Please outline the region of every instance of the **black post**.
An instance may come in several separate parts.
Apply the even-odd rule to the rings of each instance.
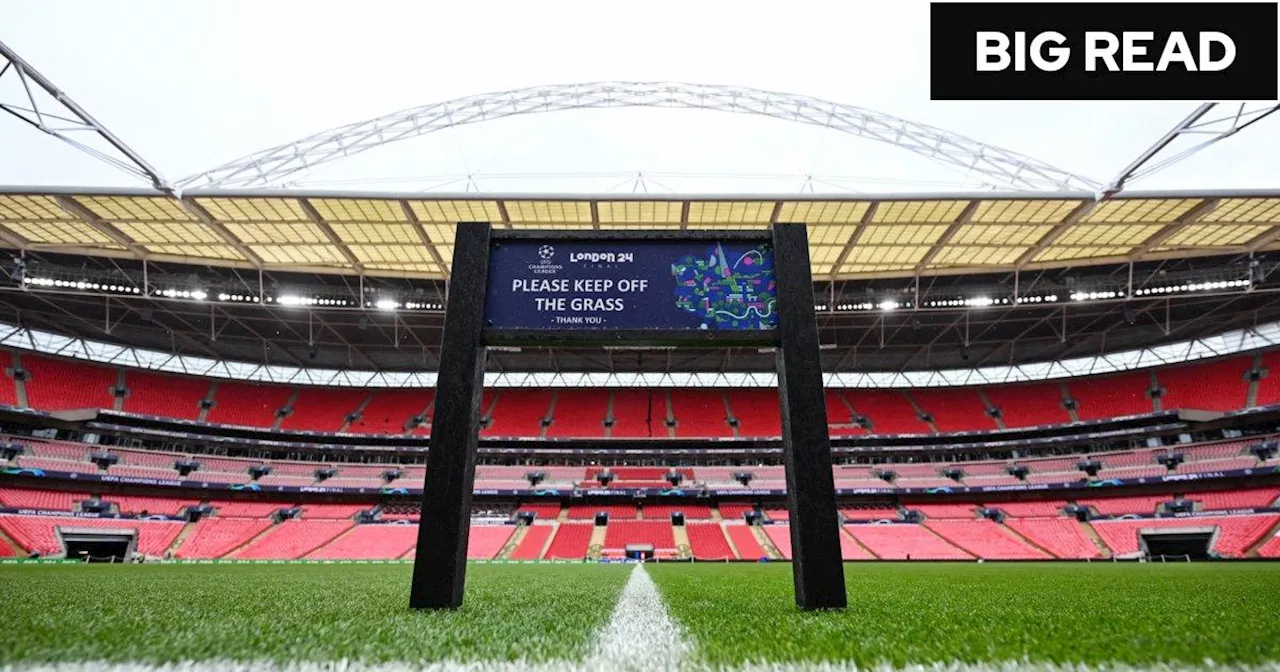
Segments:
[[[451,278],[446,305],[434,415],[430,440],[410,598],[411,608],[454,609],[462,605],[465,581],[466,561],[486,351],[482,338],[491,230],[490,223],[460,223],[457,227]]]
[[[777,224],[772,227],[777,293],[779,344],[776,357],[781,404],[785,470],[788,497],[796,603],[803,610],[844,608],[847,604],[833,472],[814,305],[813,286],[806,227],[801,224]]]

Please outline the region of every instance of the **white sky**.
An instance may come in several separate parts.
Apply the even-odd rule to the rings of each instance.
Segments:
[[[928,101],[928,3],[924,0],[813,2],[592,1],[588,2],[303,2],[0,0],[0,38],[172,180],[329,127],[472,94],[553,83],[623,80],[731,84],[802,94],[870,108],[950,130],[1105,182],[1193,108],[1195,103],[948,103]],[[296,177],[299,185],[317,188],[465,190],[465,174],[476,174],[471,188],[494,192],[630,192],[639,187],[632,174],[644,171],[649,192],[798,192],[807,175],[858,179],[810,183],[815,192],[953,191],[972,187],[974,180],[897,148],[782,121],[712,112],[647,110],[564,112],[494,121],[409,140]],[[1260,188],[1280,186],[1280,120],[1278,116],[1130,188]],[[136,185],[141,183],[0,114],[0,184]],[[0,81],[0,101],[17,102],[8,77]],[[453,182],[408,177],[457,175]]]

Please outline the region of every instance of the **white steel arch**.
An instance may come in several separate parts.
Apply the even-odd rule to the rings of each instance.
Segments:
[[[482,94],[417,107],[335,128],[249,155],[179,181],[179,188],[271,186],[298,172],[387,144],[458,126],[520,115],[579,109],[639,107],[712,110],[750,114],[829,128],[840,132],[897,146],[979,177],[991,187],[1038,191],[1079,190],[1096,192],[1101,184],[1089,178],[1074,174],[1022,154],[978,142],[967,137],[872,110],[805,96],[741,87],[665,82],[596,82],[535,87]]]

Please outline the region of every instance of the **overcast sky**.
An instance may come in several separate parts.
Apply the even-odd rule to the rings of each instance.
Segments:
[[[925,0],[814,2],[407,2],[304,2],[0,0],[0,38],[164,173],[172,181],[267,147],[339,125],[465,95],[546,84],[617,80],[730,84],[807,95],[868,108],[944,128],[1105,182],[1195,107],[1195,103],[945,103],[928,101],[928,4]],[[978,180],[887,145],[777,120],[714,112],[642,109],[561,112],[488,122],[411,139],[289,179],[313,188],[578,192],[838,192],[949,191],[975,186]],[[1280,115],[1177,166],[1133,185],[1133,189],[1280,187]],[[0,116],[0,184],[142,185],[8,117]],[[0,79],[0,101],[18,102],[12,76]]]

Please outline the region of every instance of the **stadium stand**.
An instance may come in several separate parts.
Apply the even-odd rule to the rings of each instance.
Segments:
[[[575,560],[584,558],[587,552],[594,526],[588,523],[561,523],[558,528],[544,556],[547,559],[571,559]]]
[[[388,560],[402,557],[412,550],[416,544],[418,527],[414,525],[391,524],[387,525],[369,524],[355,525],[351,530],[307,555],[306,559],[327,560]]]
[[[472,525],[469,533],[467,559],[492,559],[501,551],[510,539],[515,528],[511,526],[501,525]]]
[[[1078,380],[1068,380],[1067,385],[1072,397],[1077,403],[1076,412],[1080,420],[1095,420],[1123,416],[1146,414],[1154,412],[1153,400],[1147,395],[1150,388],[1150,376],[1146,371]]]
[[[542,431],[542,421],[547,417],[551,408],[552,392],[548,390],[530,390],[515,389],[498,392],[490,411],[492,422],[481,434],[485,436],[504,437],[539,437]]]
[[[730,541],[742,560],[757,560],[768,556],[756,537],[752,526],[734,523],[724,523],[724,529]]]
[[[956,520],[927,520],[924,525],[957,547],[977,557],[990,560],[1026,560],[1047,559],[1051,557],[1048,553],[1029,545],[1012,535],[999,524],[987,519]]]
[[[853,389],[844,391],[845,397],[858,414],[866,416],[872,423],[871,432],[877,434],[931,434],[930,426],[921,420],[908,399],[902,392],[891,390]]]
[[[83,364],[61,359],[47,358],[28,354],[22,357],[22,365],[29,375],[26,385],[29,406],[34,408],[51,411],[75,409],[111,409],[114,405],[114,398],[111,391],[118,383],[118,374],[116,369]]]
[[[1211,550],[1224,557],[1234,558],[1243,556],[1245,551],[1280,521],[1280,514],[1262,515],[1228,516],[1209,516],[1190,519],[1134,519],[1095,521],[1091,523],[1092,527],[1116,556],[1128,556],[1140,553],[1139,535],[1142,529],[1161,528],[1193,528],[1218,527],[1218,535]]]
[[[280,429],[326,432],[338,432],[347,423],[346,418],[360,407],[370,395],[367,390],[356,388],[330,388],[300,387],[291,407],[289,415],[285,416],[280,425]]]
[[[555,520],[559,515],[561,508],[559,503],[550,504],[532,503],[525,503],[518,508],[518,512],[522,513],[526,512],[535,514],[537,520]]]
[[[250,384],[224,381],[219,383],[214,393],[214,405],[209,411],[206,417],[207,423],[253,427],[272,427],[277,419],[277,412],[284,407],[293,393],[292,388],[280,386]]]
[[[1258,557],[1269,558],[1280,558],[1280,534],[1275,534],[1268,539],[1257,551]]]
[[[879,558],[887,560],[962,560],[973,559],[970,554],[954,546],[922,525],[908,524],[863,524],[859,525],[846,525],[844,529],[866,548]]]
[[[1063,424],[1071,421],[1071,416],[1063,405],[1063,397],[1061,389],[1057,383],[1034,383],[984,388],[984,392],[994,407],[1000,411],[1001,419],[1006,427],[1025,427],[1055,425]]]
[[[712,518],[710,506],[701,504],[674,505],[644,504],[642,514],[645,520],[669,520],[672,513],[681,512],[687,520],[700,519],[708,519]]]
[[[183,528],[182,522],[63,517],[0,515],[0,530],[28,551],[48,556],[58,556],[66,552],[58,530],[90,528],[136,531],[138,552],[153,557],[162,556],[172,544]]]
[[[693,556],[699,560],[720,560],[737,559],[729,545],[721,524],[712,522],[696,522],[686,524],[685,529],[688,536]]]
[[[540,559],[549,539],[556,530],[556,526],[551,524],[535,524],[527,528],[524,536],[509,557],[514,560],[533,560]]]
[[[58,511],[73,511],[79,501],[91,498],[89,493],[0,488],[0,505],[13,508]]]
[[[735,389],[727,392],[732,416],[737,421],[737,433],[739,437],[775,437],[781,435],[781,410],[777,391],[762,389]],[[828,422],[834,422],[847,415],[847,411],[840,416],[829,417]]]
[[[973,504],[936,504],[914,503],[903,503],[905,508],[918,511],[930,519],[974,519],[977,513]]]
[[[387,389],[374,391],[359,417],[348,427],[348,433],[369,434],[403,434],[407,423],[415,416],[422,414],[429,420],[430,416],[429,409],[434,399],[434,390],[426,389],[422,390]]]
[[[1164,391],[1160,401],[1164,410],[1192,409],[1198,410],[1221,411],[1237,410],[1245,406],[1249,386],[1244,377],[1245,372],[1253,366],[1249,359],[1233,358],[1200,364],[1159,369],[1156,373],[1159,382]]]
[[[611,391],[612,397],[612,412],[613,424],[609,429],[611,438],[640,438],[654,436],[666,436],[666,429],[663,423],[666,413],[664,396],[657,392],[652,392],[647,389],[616,389]]]
[[[155,374],[141,370],[126,369],[125,385],[128,391],[121,409],[126,412],[193,421],[198,419],[201,401],[205,399],[211,387],[211,381],[202,378]]]
[[[1280,351],[1272,351],[1261,354],[1261,368],[1264,373],[1258,384],[1256,406],[1264,406],[1280,404]]]
[[[630,544],[651,544],[658,550],[674,550],[675,544],[671,523],[661,521],[617,521],[611,520],[606,529],[605,549],[621,549]]]
[[[15,361],[11,352],[7,350],[0,350],[0,373],[4,373],[0,378],[0,404],[11,406],[19,406],[16,387],[13,377],[13,373]]]
[[[316,521],[296,519],[291,519],[274,526],[264,534],[231,556],[238,559],[295,559],[300,558],[320,547],[352,527],[351,521],[321,520]]]
[[[598,505],[587,505],[571,505],[568,510],[568,518],[572,520],[592,520],[598,512],[608,513],[610,521],[634,519],[637,517],[637,509],[635,505],[602,504]]]
[[[597,390],[565,389],[557,391],[556,403],[552,424],[547,428],[546,436],[553,438],[577,437],[588,438],[599,438],[605,436],[605,420],[608,415],[610,395]]]
[[[730,437],[734,435],[732,427],[728,424],[723,391],[695,389],[691,390],[673,389],[668,391],[671,405],[672,415],[676,422],[676,437]]]
[[[991,430],[999,428],[990,416],[976,388],[925,388],[912,390],[910,394],[921,411],[932,416],[934,424],[940,432],[953,432]]]
[[[1251,508],[1262,508],[1274,506],[1280,495],[1280,488],[1274,487],[1226,491],[1218,491],[1198,492],[1187,495],[1186,499],[1199,503],[1202,510],[1221,510]]]
[[[1005,524],[1037,546],[1045,550],[1060,559],[1086,559],[1102,557],[1101,551],[1089,537],[1080,523],[1071,518],[1006,518]]]
[[[176,557],[183,559],[213,559],[220,558],[244,545],[271,526],[271,521],[267,519],[239,518],[214,518],[203,518],[196,523],[192,532],[181,544],[175,553]]]

